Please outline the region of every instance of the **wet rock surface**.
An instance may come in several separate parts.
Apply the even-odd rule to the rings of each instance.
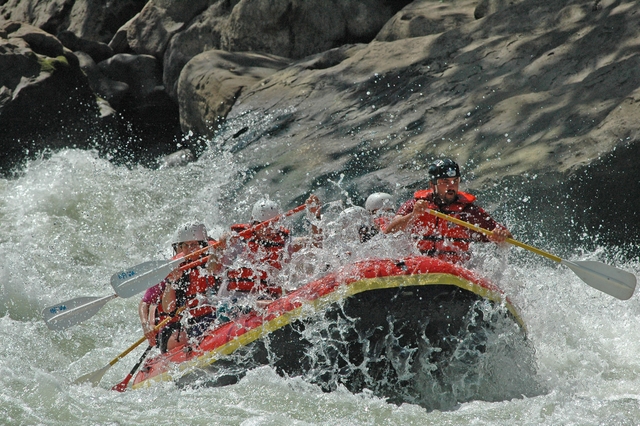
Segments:
[[[200,0],[184,4],[163,0],[110,2],[110,9],[96,1],[54,2],[10,0],[0,5],[0,119],[3,128],[1,173],[8,174],[26,158],[48,149],[96,147],[114,161],[158,166],[158,157],[186,148],[197,157],[208,146],[231,151],[247,170],[247,194],[257,187],[288,205],[299,204],[310,192],[319,192],[328,198],[347,190],[358,203],[374,190],[394,191],[401,199],[425,184],[425,167],[440,155],[455,157],[463,166],[467,188],[501,196],[495,185],[515,182],[531,194],[553,194],[536,198],[539,205],[559,205],[567,193],[566,216],[585,214],[582,222],[621,243],[640,240],[635,193],[640,107],[640,5],[636,1],[610,0],[429,1],[353,0],[338,2],[327,0],[230,1]],[[623,204],[624,215],[614,207]]]

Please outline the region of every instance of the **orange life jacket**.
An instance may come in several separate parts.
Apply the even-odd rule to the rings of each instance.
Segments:
[[[286,228],[274,229],[263,229],[260,237],[252,232],[240,238],[242,242],[247,247],[251,260],[255,267],[243,267],[228,270],[226,274],[227,278],[227,289],[231,291],[254,292],[265,292],[274,295],[282,295],[282,289],[278,286],[270,285],[269,269],[281,270],[282,266],[282,254],[286,246],[290,233]],[[250,228],[251,224],[236,224],[231,226],[232,231],[241,232]],[[260,268],[260,264],[267,268]]]
[[[179,282],[178,289],[176,289],[176,308],[187,306],[186,311],[193,317],[199,317],[205,315],[210,314],[215,312],[215,307],[203,303],[201,297],[206,295],[208,289],[216,287],[218,283],[215,277],[207,273],[204,267],[198,267],[184,272]],[[209,240],[209,246],[216,242]]]
[[[373,219],[374,223],[378,228],[381,232],[384,232],[391,221],[391,218],[387,216],[378,216]]]
[[[468,252],[472,241],[488,241],[484,235],[447,221],[430,214],[426,213],[414,221],[412,233],[417,240],[417,247],[424,254],[450,261],[460,261],[468,259]],[[476,199],[473,195],[459,191],[457,200],[451,204],[440,206],[435,203],[433,191],[429,189],[414,192],[414,200],[426,200],[429,208],[445,213],[451,216],[482,227],[492,230],[498,225],[483,209],[473,204]]]
[[[157,325],[169,316],[170,316],[170,313],[164,311],[162,304],[162,294],[163,294],[167,284],[167,280],[163,280],[162,282],[157,285],[161,286],[162,291],[160,295],[159,303],[155,304],[155,324]],[[177,253],[170,259],[173,260],[183,257],[183,253]]]

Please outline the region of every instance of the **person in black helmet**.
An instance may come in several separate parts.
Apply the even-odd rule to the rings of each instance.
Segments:
[[[428,171],[430,178],[429,189],[414,192],[414,198],[407,201],[397,210],[396,215],[386,228],[385,233],[393,233],[401,231],[409,232],[416,241],[418,249],[424,254],[455,262],[468,260],[470,243],[477,241],[485,241],[504,242],[507,238],[511,238],[511,234],[506,227],[498,223],[484,210],[475,204],[476,196],[459,191],[460,177],[460,170],[458,164],[453,160],[446,158],[437,160],[429,166]],[[485,235],[451,223],[428,213],[428,209],[435,210],[492,231],[493,235],[490,239]]]

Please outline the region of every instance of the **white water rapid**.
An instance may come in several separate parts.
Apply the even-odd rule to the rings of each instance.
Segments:
[[[142,336],[137,314],[138,297],[112,300],[92,318],[65,331],[49,331],[41,317],[43,307],[80,296],[105,296],[112,293],[108,278],[120,269],[149,260],[168,258],[170,237],[177,225],[192,220],[203,220],[216,237],[232,223],[246,220],[254,199],[233,200],[239,180],[234,162],[222,155],[207,156],[185,167],[160,170],[118,167],[88,151],[66,150],[30,164],[19,177],[0,181],[0,425],[119,425],[142,424],[165,425],[509,425],[518,424],[635,425],[640,421],[640,298],[637,294],[627,301],[619,301],[586,285],[570,270],[514,247],[499,250],[498,256],[482,262],[479,269],[503,289],[522,313],[535,354],[537,393],[498,402],[475,400],[458,404],[448,411],[429,410],[419,405],[391,403],[366,391],[355,395],[342,388],[329,393],[299,378],[282,378],[270,366],[252,370],[236,384],[217,388],[178,387],[171,383],[119,393],[109,389],[123,379],[144,350],[145,344],[110,368],[98,387],[71,384],[77,377],[102,367]],[[574,251],[578,259],[597,259],[639,275],[638,261],[618,260],[614,248],[602,247],[595,252],[586,252],[579,245]],[[518,371],[493,371],[497,374],[518,377]]]

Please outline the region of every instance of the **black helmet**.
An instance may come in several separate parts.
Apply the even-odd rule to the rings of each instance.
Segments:
[[[437,183],[437,179],[444,178],[449,178],[460,177],[460,170],[458,164],[454,161],[448,158],[443,159],[439,159],[435,161],[430,165],[428,169],[428,173],[430,176],[430,180],[433,184]]]

